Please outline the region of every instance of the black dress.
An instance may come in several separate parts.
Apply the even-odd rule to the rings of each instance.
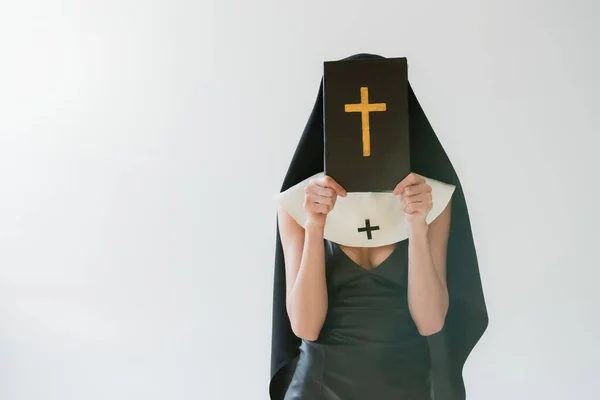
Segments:
[[[329,302],[326,320],[316,341],[302,340],[296,366],[284,400],[430,400],[429,370],[430,366],[429,348],[426,338],[420,335],[410,315],[407,300],[408,239],[398,243],[390,256],[372,270],[366,270],[350,259],[338,245],[326,240],[325,245],[327,285]]]

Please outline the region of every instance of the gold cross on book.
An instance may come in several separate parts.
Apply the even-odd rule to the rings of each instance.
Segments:
[[[368,87],[360,87],[361,99],[361,103],[355,104],[345,104],[345,112],[360,112],[362,117],[362,132],[363,154],[364,157],[370,156],[370,135],[369,112],[373,112],[386,111],[386,103],[377,103],[369,104],[369,98]]]

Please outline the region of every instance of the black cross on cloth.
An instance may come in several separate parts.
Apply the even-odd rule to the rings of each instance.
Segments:
[[[371,227],[369,219],[365,219],[365,227],[359,228],[358,227],[358,231],[359,233],[364,232],[366,232],[368,240],[371,240],[372,238],[372,234],[371,232],[375,230],[379,230],[380,229],[379,226],[375,226]]]

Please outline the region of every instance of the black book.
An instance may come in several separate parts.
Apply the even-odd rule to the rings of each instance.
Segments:
[[[386,59],[339,61],[329,61],[324,63],[324,130],[325,152],[324,156],[325,174],[330,176],[349,192],[387,192],[393,190],[398,183],[410,173],[407,58],[392,58]]]

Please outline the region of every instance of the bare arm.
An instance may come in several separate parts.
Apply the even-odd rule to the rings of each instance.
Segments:
[[[280,209],[278,215],[282,243],[286,267],[286,305],[292,328],[296,336],[309,340],[316,340],[318,336],[325,319],[328,301],[325,274],[325,264],[323,228],[315,224],[308,223],[305,230],[288,214]]]
[[[450,223],[451,203],[449,203],[445,210],[428,226],[425,221],[419,220],[414,222],[411,227],[409,245],[408,300],[411,315],[421,334],[427,336],[439,332],[443,327],[449,303],[446,281],[446,254]]]
[[[404,211],[410,223],[408,281],[408,304],[411,315],[421,335],[427,336],[437,333],[443,328],[448,308],[449,301],[446,280],[446,263],[451,214],[451,201],[444,210],[431,224],[427,224],[426,217],[432,208],[432,189],[423,177],[417,174],[411,173],[396,186],[393,193],[401,196]]]
[[[286,211],[280,208],[278,212],[279,226],[286,268],[286,306],[292,329],[298,337],[313,341],[317,339],[326,317],[328,302],[325,265],[324,238],[324,228],[327,215],[334,207],[337,196],[346,196],[345,190],[330,177],[325,176],[311,181],[305,189],[305,196],[304,207],[307,214],[307,221],[303,229]]]

